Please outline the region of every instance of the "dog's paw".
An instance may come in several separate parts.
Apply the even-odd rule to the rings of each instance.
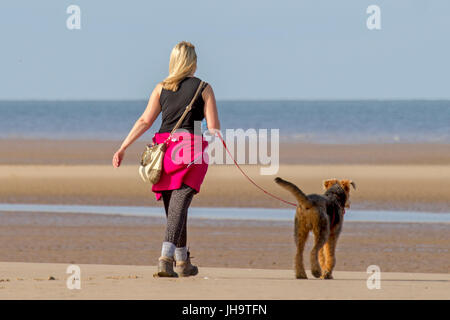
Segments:
[[[333,279],[333,277],[331,273],[329,272],[324,272],[321,276],[320,278],[323,279]]]
[[[300,274],[296,274],[296,279],[307,279],[307,277],[306,273],[298,273]]]
[[[312,269],[311,272],[315,278],[320,278],[322,275],[322,273],[320,269]]]

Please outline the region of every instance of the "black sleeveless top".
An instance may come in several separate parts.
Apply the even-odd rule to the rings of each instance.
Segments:
[[[162,111],[162,122],[159,133],[171,132],[182,115],[186,107],[190,102],[194,96],[197,89],[201,81],[198,77],[186,77],[180,82],[178,90],[176,91],[167,90],[163,88],[160,95],[160,103]],[[204,101],[201,94],[207,84],[205,83],[192,107],[191,111],[187,114],[179,128],[187,130],[191,133],[194,133],[194,121],[202,121],[204,118]]]

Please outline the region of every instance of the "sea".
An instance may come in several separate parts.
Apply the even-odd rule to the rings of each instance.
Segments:
[[[431,143],[450,144],[450,100],[355,100],[353,101],[217,101],[222,131],[226,129],[279,129],[280,140],[324,144],[400,143]],[[147,101],[131,100],[133,101],[0,101],[0,139],[8,139],[21,138],[25,139],[90,140],[123,140],[135,122],[145,109]],[[148,139],[160,128],[160,117],[144,136]]]

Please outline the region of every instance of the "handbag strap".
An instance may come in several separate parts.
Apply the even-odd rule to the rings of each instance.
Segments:
[[[165,142],[166,142],[170,139],[177,129],[181,126],[182,122],[186,116],[188,112],[192,109],[192,107],[200,92],[202,88],[205,83],[204,81],[201,81],[194,95],[194,96],[187,107],[186,106],[185,110],[180,118],[170,133],[168,138],[167,138]]]

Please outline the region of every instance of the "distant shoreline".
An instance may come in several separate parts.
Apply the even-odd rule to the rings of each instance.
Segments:
[[[389,101],[398,102],[450,102],[450,98],[403,98],[332,98],[327,99],[319,98],[291,98],[251,99],[253,98],[245,99],[217,99],[217,103],[226,102],[391,102]],[[145,98],[124,98],[110,99],[106,98],[84,99],[55,99],[32,98],[28,99],[0,99],[0,103],[6,102],[31,102],[29,103],[38,102],[142,102],[146,103],[149,99]]]
[[[279,152],[281,164],[363,164],[378,165],[382,164],[403,165],[435,165],[450,164],[450,145],[442,143],[411,143],[369,144],[332,144],[289,142],[281,142]],[[113,154],[123,141],[115,140],[99,140],[75,139],[71,140],[57,139],[0,139],[0,165],[39,164],[109,164]],[[127,150],[124,164],[135,164],[144,147],[151,140],[146,137],[142,137]]]

